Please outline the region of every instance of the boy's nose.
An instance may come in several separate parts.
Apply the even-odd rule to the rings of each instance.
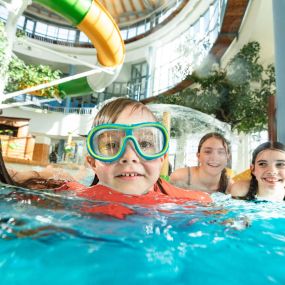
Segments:
[[[132,162],[134,163],[139,162],[139,156],[136,151],[132,142],[128,142],[126,146],[125,150],[119,161],[122,163]]]

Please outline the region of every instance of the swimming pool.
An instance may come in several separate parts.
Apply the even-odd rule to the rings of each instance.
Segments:
[[[0,208],[1,212],[0,267],[1,284],[155,284],[285,284],[285,276],[283,266],[285,262],[285,208],[284,203],[249,202],[232,200],[225,196],[216,194],[214,205],[208,207],[191,204],[186,207],[178,206],[171,204],[147,209],[135,206],[136,215],[129,216],[124,220],[82,213],[81,209],[86,200],[72,196],[61,196],[57,194],[23,190],[2,185],[0,193],[1,197]]]

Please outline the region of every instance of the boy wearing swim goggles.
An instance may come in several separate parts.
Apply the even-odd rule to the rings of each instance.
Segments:
[[[168,149],[169,138],[165,127],[156,121],[155,117],[147,107],[140,103],[129,99],[117,99],[116,104],[112,102],[106,105],[100,110],[95,119],[94,126],[87,136],[87,147],[90,155],[86,159],[97,175],[100,184],[107,186],[117,191],[125,194],[142,195],[152,190],[159,177],[164,157]]]

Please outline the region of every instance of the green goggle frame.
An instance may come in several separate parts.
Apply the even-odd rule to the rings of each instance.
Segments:
[[[96,126],[89,131],[87,138],[87,149],[90,155],[95,159],[99,160],[103,162],[113,162],[117,160],[124,154],[128,141],[132,141],[136,151],[143,159],[148,160],[153,160],[157,158],[161,157],[168,151],[169,143],[169,136],[167,130],[161,123],[157,122],[144,122],[146,123],[130,124],[104,124]],[[98,146],[94,145],[94,141],[96,141],[96,135],[104,133],[104,131],[124,131],[124,136],[121,140],[119,149],[116,154],[111,156],[107,156],[103,154],[98,151]],[[148,128],[153,128],[158,129],[160,133],[163,140],[162,142],[161,149],[153,154],[149,153],[145,153],[140,146],[138,140],[133,134],[135,130],[142,129],[146,129]]]

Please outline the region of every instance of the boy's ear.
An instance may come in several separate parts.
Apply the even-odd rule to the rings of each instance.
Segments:
[[[86,160],[90,167],[91,167],[94,171],[96,167],[96,163],[95,159],[90,156],[86,156]]]

